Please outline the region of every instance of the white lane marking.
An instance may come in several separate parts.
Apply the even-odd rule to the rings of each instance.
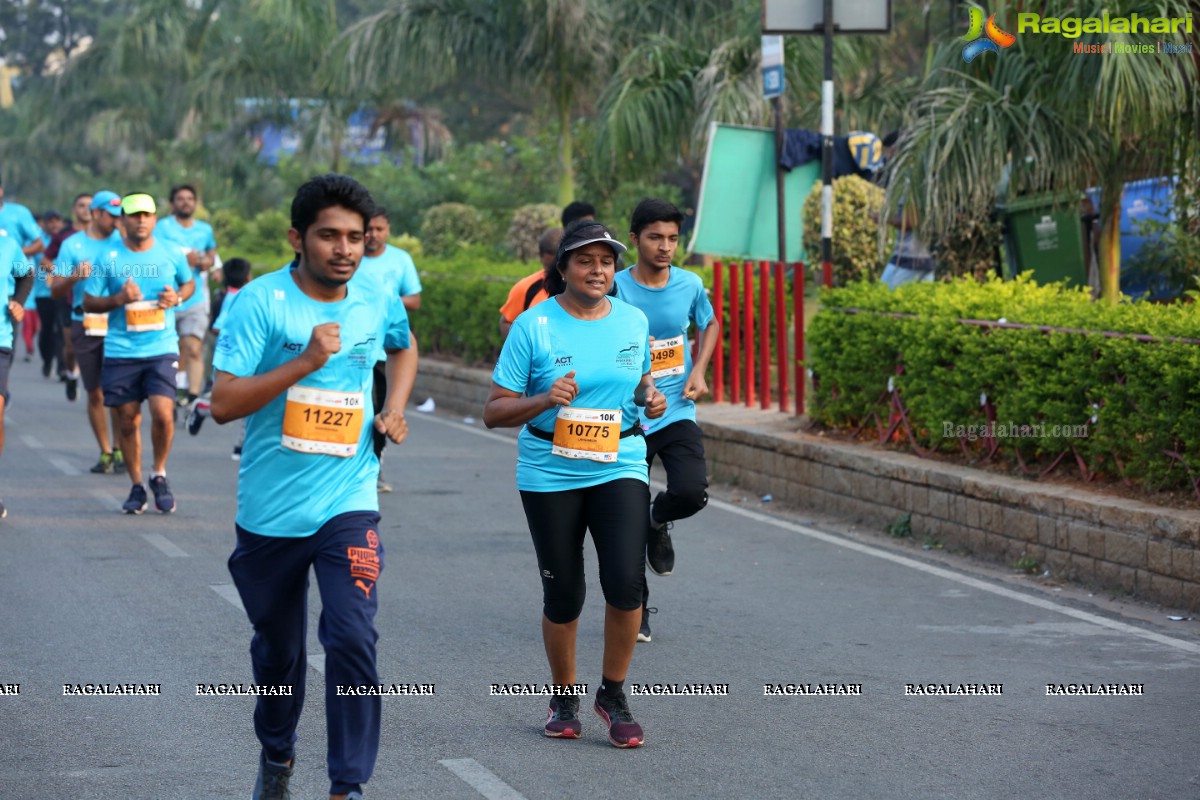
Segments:
[[[46,456],[46,460],[66,476],[73,477],[83,475],[82,471],[65,459],[57,456]]]
[[[209,588],[226,600],[244,613],[245,609],[236,586],[229,584],[211,584]],[[309,655],[307,659],[309,666],[319,673],[324,675],[325,669],[325,656],[323,652]]]
[[[185,551],[161,535],[156,533],[145,533],[141,536],[152,545],[169,557],[174,558],[185,558],[190,556]]]
[[[39,450],[43,447],[41,442],[37,437],[30,434],[21,434],[19,437],[22,442],[28,447],[35,450]],[[14,422],[11,418],[11,416],[6,414],[6,422],[10,424]]]
[[[765,524],[770,525],[820,541],[884,560],[1032,606],[1055,612],[1118,632],[1133,636],[1195,655],[1200,655],[1200,644],[1178,639],[1057,603],[1051,600],[1017,591],[863,544],[845,539],[785,520],[779,519],[726,502],[710,498],[708,505]],[[421,418],[478,435],[486,435],[483,431],[424,414]],[[502,439],[512,444],[517,440],[486,432],[488,438]],[[664,488],[657,481],[651,481],[653,487]]]
[[[489,800],[525,800],[524,796],[503,781],[493,773],[473,759],[469,758],[462,759],[445,759],[438,762]]]
[[[102,505],[111,510],[122,510],[122,501],[99,489],[95,489],[90,492],[92,496],[98,500]]]
[[[244,613],[245,609],[238,592],[235,586],[231,584],[213,584],[209,586],[215,593],[226,600]]]

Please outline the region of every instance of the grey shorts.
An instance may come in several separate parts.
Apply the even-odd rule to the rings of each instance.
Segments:
[[[101,387],[105,337],[85,335],[82,321],[72,321],[70,335],[85,392],[90,392]]]
[[[176,324],[177,332],[180,337],[191,336],[203,340],[209,328],[210,306],[206,299],[183,311],[176,311]]]

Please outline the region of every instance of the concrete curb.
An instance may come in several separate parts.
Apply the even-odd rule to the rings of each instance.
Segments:
[[[1008,562],[1026,558],[1058,577],[1192,611],[1200,610],[1200,511],[1173,509],[1090,491],[1084,487],[1041,484],[968,467],[928,460],[878,447],[826,440],[799,430],[799,421],[786,415],[721,404],[703,404],[697,412],[705,433],[711,480],[772,494],[777,502],[860,521],[882,531],[901,514],[910,513],[913,537],[930,537],[976,556]],[[434,397],[440,409],[467,416],[479,416],[490,389],[491,371],[423,359],[412,400]]]

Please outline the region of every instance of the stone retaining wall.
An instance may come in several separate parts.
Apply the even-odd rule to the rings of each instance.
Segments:
[[[910,513],[913,537],[932,536],[948,547],[1007,562],[1031,558],[1055,576],[1193,611],[1200,611],[1200,511],[1171,509],[1074,487],[1038,483],[869,446],[830,441],[802,432],[794,417],[724,405],[700,405],[711,480],[741,487],[791,505],[861,521],[883,532],[902,513]],[[413,402],[433,396],[441,410],[478,418],[490,386],[490,372],[423,359]]]

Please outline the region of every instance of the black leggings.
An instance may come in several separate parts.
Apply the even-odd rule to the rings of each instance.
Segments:
[[[373,394],[374,410],[376,414],[380,413],[387,395],[387,384],[386,361],[377,361],[374,367]],[[377,458],[381,459],[383,451],[387,442],[387,435],[379,432],[372,424],[373,449]]]
[[[64,336],[56,301],[50,297],[41,297],[36,299],[35,303],[40,322],[38,341],[39,354],[46,365],[56,364],[59,371],[64,371]]]
[[[587,488],[552,492],[520,491],[536,553],[543,586],[544,614],[554,624],[565,624],[579,618],[586,593],[582,543],[586,532],[590,529],[597,556],[602,590],[607,604],[627,612],[641,607],[645,583],[645,550],[649,524],[649,492],[646,484],[636,479],[619,479]]]

